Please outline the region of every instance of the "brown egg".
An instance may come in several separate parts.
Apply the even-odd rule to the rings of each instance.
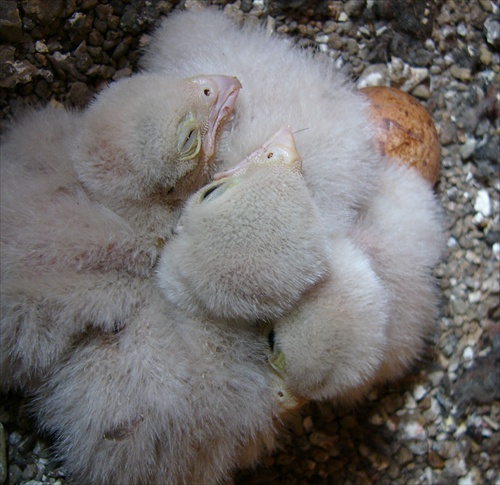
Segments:
[[[440,146],[436,130],[432,118],[423,106],[412,96],[398,89],[387,87],[377,86],[364,88],[360,90],[371,102],[371,115],[375,123],[377,140],[382,153],[399,160],[403,163],[417,169],[431,184],[435,184],[438,178],[440,157]]]

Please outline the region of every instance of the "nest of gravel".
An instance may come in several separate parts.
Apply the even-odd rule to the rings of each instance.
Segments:
[[[153,28],[174,9],[196,7],[198,3],[214,3],[241,22],[263,23],[269,31],[296,38],[298,45],[324,52],[353,77],[358,86],[377,84],[396,86],[416,96],[433,116],[442,146],[441,171],[436,190],[447,214],[449,236],[447,257],[435,270],[442,289],[442,312],[427,353],[404,381],[373,391],[365,402],[352,410],[338,409],[328,403],[310,403],[290,418],[279,450],[263,459],[258,469],[239,472],[234,483],[293,484],[448,483],[471,484],[500,483],[499,457],[500,425],[500,260],[499,85],[500,8],[491,0],[403,0],[283,1],[249,0],[207,2],[147,0],[4,0],[0,5],[0,107],[2,125],[29,106],[43,105],[54,100],[76,109],[84,107],[106,84],[136,72],[137,62]],[[50,455],[50,438],[37,434],[22,396],[0,396],[0,484],[66,484],[64,469]]]

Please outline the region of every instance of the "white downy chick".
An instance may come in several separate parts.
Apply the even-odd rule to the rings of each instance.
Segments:
[[[275,355],[273,360],[285,360],[288,371],[283,374],[288,379],[292,390],[312,399],[359,394],[359,390],[387,377],[396,377],[414,360],[435,320],[437,293],[431,274],[432,265],[436,263],[443,246],[443,224],[431,188],[409,169],[399,172],[391,166],[392,162],[379,154],[373,142],[375,133],[367,112],[367,102],[329,61],[292,47],[287,40],[267,35],[261,28],[237,26],[220,11],[206,9],[201,11],[174,14],[165,20],[147,51],[143,63],[149,70],[185,75],[202,70],[220,70],[234,73],[244,86],[228,143],[224,144],[223,158],[227,167],[232,165],[239,154],[249,151],[278,125],[290,124],[294,130],[306,129],[297,136],[297,148],[302,157],[304,177],[317,207],[332,249],[332,295],[316,308],[314,288],[302,307],[293,310],[300,316],[292,327],[293,316],[277,323],[275,338],[277,349],[282,348],[283,356]],[[372,334],[374,350],[370,357],[364,349],[349,355],[350,359],[335,372],[336,361],[335,340],[344,312],[354,334],[342,336],[348,343],[360,330],[366,333],[359,336],[361,347]],[[358,307],[334,303],[339,312],[331,312],[331,302],[353,300],[356,293],[355,279],[363,272],[357,266],[366,267],[366,293]],[[308,306],[326,318],[309,324],[300,323]],[[335,258],[344,251],[361,259],[344,266]],[[335,274],[335,263],[347,284],[340,290]],[[372,321],[366,307],[372,307],[375,322],[371,331],[365,328]],[[398,196],[383,193],[386,185],[392,191],[402,190]],[[382,325],[387,314],[387,328],[383,333],[376,325]],[[327,282],[317,288],[328,296]],[[315,356],[330,354],[323,364]],[[366,359],[366,368],[352,360]],[[387,301],[385,309],[374,302]],[[191,31],[189,39],[179,33]],[[398,220],[399,227],[387,222]],[[408,199],[398,207],[404,195]],[[383,252],[378,246],[384,240]],[[344,339],[337,341],[342,348]],[[420,249],[426,245],[426,254]]]
[[[273,448],[282,407],[276,392],[275,376],[270,372],[266,357],[267,343],[257,329],[236,329],[218,325],[216,321],[193,319],[174,309],[158,292],[151,293],[146,304],[142,305],[121,331],[114,334],[90,333],[61,358],[47,373],[44,385],[38,388],[33,405],[39,427],[54,437],[55,454],[74,483],[91,483],[97,485],[217,484],[223,483],[236,468],[253,465],[262,453]]]
[[[165,19],[162,25],[155,33],[142,61],[145,69],[177,76],[189,76],[199,72],[228,72],[238,77],[244,88],[240,94],[231,130],[223,134],[220,154],[224,162],[223,170],[229,168],[264,143],[270,134],[288,124],[295,133],[297,146],[302,159],[304,177],[322,218],[327,231],[339,231],[351,224],[361,206],[367,201],[377,182],[381,157],[376,150],[368,110],[369,101],[354,90],[354,85],[336,68],[332,59],[322,55],[313,56],[310,52],[294,47],[288,38],[267,35],[265,31],[252,25],[241,28],[221,12],[210,8],[198,11],[174,13]]]
[[[428,183],[415,171],[394,163],[386,166],[377,191],[361,213],[357,223],[343,236],[331,239],[330,276],[311,290],[292,312],[276,322],[271,338],[274,347],[270,362],[282,376],[292,393],[312,399],[331,399],[350,404],[362,398],[373,386],[401,377],[419,356],[434,326],[438,311],[438,292],[431,270],[439,260],[444,248],[443,215],[437,200]]]
[[[116,333],[88,332],[49,372],[35,399],[35,411],[41,427],[55,437],[57,454],[74,480],[98,484],[221,483],[237,467],[253,465],[262,452],[273,448],[278,420],[283,412],[299,404],[267,362],[268,342],[258,325],[229,325],[218,318],[220,313],[253,317],[254,297],[250,290],[260,296],[259,283],[268,291],[275,279],[281,293],[289,283],[300,293],[322,277],[325,254],[317,231],[319,222],[300,172],[300,164],[291,133],[285,129],[231,171],[217,175],[216,181],[202,189],[188,201],[181,232],[167,242],[158,269],[158,280],[167,298],[152,286],[148,300],[141,305],[123,329]],[[189,268],[186,278],[202,278],[215,265],[216,288],[227,277],[242,280],[239,287],[222,286],[229,294],[227,304],[221,303],[222,291],[206,289],[198,302],[183,301],[184,295],[170,294],[178,291],[183,269]],[[284,266],[286,258],[298,254],[302,257],[283,277],[272,272],[275,265]],[[259,254],[247,254],[246,236],[259,243]],[[240,255],[246,266],[236,268],[237,260],[231,260],[231,253]],[[217,300],[213,311],[207,311],[204,299]],[[154,285],[154,280],[143,280],[142,285]],[[232,268],[221,276],[228,263]],[[267,314],[282,311],[268,308]],[[201,284],[212,285],[212,281],[204,280]],[[202,262],[209,267],[199,270]],[[191,267],[191,256],[197,264]]]
[[[228,172],[215,176],[216,181],[201,190],[190,199],[180,220],[181,230],[165,246],[158,267],[158,281],[168,300],[190,314],[211,316],[247,325],[249,321],[271,321],[272,365],[283,378],[292,394],[309,399],[327,398],[350,402],[356,400],[375,384],[400,376],[418,356],[437,315],[437,294],[432,277],[432,268],[439,260],[443,246],[442,213],[430,186],[413,170],[388,163],[370,202],[360,212],[357,221],[345,232],[326,238],[309,192],[300,179],[299,165],[291,171],[275,157],[285,153],[298,160],[290,133],[283,130],[272,138],[266,145]]]
[[[1,252],[0,385],[4,388],[23,387],[30,378],[39,376],[71,342],[75,335],[90,326],[110,330],[122,327],[139,302],[145,299],[141,285],[132,277],[149,277],[165,238],[169,237],[179,211],[180,201],[201,185],[210,175],[217,133],[233,107],[240,85],[236,79],[222,76],[200,76],[188,79],[169,78],[162,75],[145,74],[119,81],[104,91],[86,111],[80,114],[50,107],[30,114],[12,128],[1,148]]]
[[[321,222],[301,172],[301,162],[295,147],[293,136],[288,128],[283,128],[261,147],[232,169],[215,176],[215,181],[202,189],[189,199],[180,218],[178,232],[164,247],[157,269],[159,285],[172,303],[191,314],[226,320],[252,322],[278,318],[292,308],[305,292],[326,274],[328,260]]]

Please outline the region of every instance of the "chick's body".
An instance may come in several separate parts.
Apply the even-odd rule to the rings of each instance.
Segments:
[[[267,317],[274,318],[272,362],[294,392],[308,398],[339,398],[354,400],[375,383],[399,376],[417,357],[437,315],[437,293],[432,276],[432,267],[440,258],[444,240],[441,211],[429,184],[410,168],[402,167],[379,152],[367,110],[367,102],[328,61],[293,48],[286,40],[270,37],[262,30],[238,27],[222,13],[210,9],[174,15],[158,30],[144,60],[144,65],[151,70],[186,75],[199,69],[222,70],[238,76],[244,86],[232,128],[220,153],[226,168],[234,165],[235,155],[252,149],[278,125],[290,124],[293,130],[306,129],[296,135],[297,147],[303,161],[303,175],[322,223],[316,234],[318,238],[326,238],[326,250],[330,255],[324,265],[325,273],[308,292],[272,298],[266,305],[279,308],[284,299],[292,310],[281,319],[268,313]],[[298,251],[289,261],[302,260],[305,254]],[[189,38],[179,34],[190,31]]]
[[[167,483],[184,484],[200,483],[211,484],[219,483],[237,467],[252,465],[263,451],[274,446],[276,427],[275,421],[280,411],[273,382],[266,361],[266,343],[255,330],[222,328],[216,322],[189,317],[167,305],[163,297],[148,296],[148,305],[141,308],[121,332],[111,335],[91,334],[53,367],[47,376],[46,383],[39,391],[34,405],[39,425],[55,438],[55,450],[69,476],[78,483],[130,485]]]
[[[169,237],[178,214],[180,202],[208,178],[212,168],[214,138],[218,127],[231,108],[240,84],[231,78],[201,76],[187,80],[149,74],[120,81],[106,89],[85,112],[75,113],[51,107],[29,114],[12,128],[1,148],[1,254],[0,385],[4,388],[24,388],[28,382],[39,377],[72,344],[73,339],[91,327],[113,332],[126,324],[128,319],[147,298],[149,291],[140,281],[150,275],[164,240]]]
[[[442,212],[428,183],[417,172],[394,163],[387,165],[381,175],[378,188],[367,206],[361,210],[358,220],[346,233],[330,238],[330,273],[321,283],[312,288],[290,313],[276,322],[274,330],[274,348],[271,360],[293,393],[315,399],[332,399],[351,404],[364,396],[373,386],[401,377],[420,355],[428,337],[433,331],[438,310],[439,297],[432,270],[441,257],[444,241]]]
[[[179,222],[180,229],[163,250],[157,270],[160,287],[172,303],[188,312],[194,312],[237,325],[241,321],[245,326],[258,324],[263,320],[276,318],[289,311],[306,291],[323,277],[327,270],[327,256],[320,218],[301,172],[301,164],[289,129],[283,128],[233,170],[216,175],[216,181],[188,201]]]
[[[167,242],[158,269],[158,282],[164,293],[160,295],[152,280],[143,280],[143,286],[150,288],[147,304],[140,306],[121,331],[113,333],[90,332],[51,369],[37,395],[35,410],[40,426],[56,438],[56,450],[65,467],[77,481],[99,484],[221,483],[234,468],[253,464],[263,451],[274,446],[277,420],[283,411],[295,405],[284,383],[270,368],[267,361],[268,340],[261,334],[259,326],[229,325],[209,315],[205,308],[194,305],[182,305],[171,295],[176,288],[179,267],[190,257],[174,241],[180,239],[190,249],[201,252],[189,236],[185,241],[184,236],[193,231],[211,231],[204,241],[205,254],[210,251],[211,237],[216,237],[218,227],[198,226],[201,218],[213,215],[212,221],[218,217],[219,202],[230,207],[246,207],[245,202],[263,194],[257,181],[272,180],[279,194],[281,181],[287,179],[294,187],[293,194],[303,194],[302,198],[287,198],[293,204],[301,208],[307,193],[304,181],[290,164],[269,171],[267,154],[276,152],[272,146],[252,157],[250,163],[256,170],[227,177],[207,186],[192,196],[187,205],[187,217],[201,213],[200,218],[194,217],[194,226],[184,225],[180,233]],[[223,236],[225,246],[234,251],[240,246],[231,235]],[[295,153],[292,146],[279,160],[286,162]],[[273,241],[273,235],[267,230],[263,235],[263,242]],[[205,210],[215,203],[216,211]],[[252,304],[242,297],[242,305]],[[255,230],[260,226],[254,222],[251,229]],[[265,271],[264,267],[256,267],[255,271]],[[280,208],[267,206],[271,212]]]

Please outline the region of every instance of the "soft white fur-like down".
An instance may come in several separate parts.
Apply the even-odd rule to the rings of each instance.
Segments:
[[[40,427],[55,436],[55,451],[75,483],[126,485],[139,484],[219,484],[238,466],[251,466],[262,452],[273,447],[280,410],[276,396],[276,385],[266,361],[267,342],[256,330],[218,326],[217,322],[193,319],[169,307],[162,296],[148,296],[148,304],[141,307],[122,330],[114,334],[90,333],[50,371],[45,384],[38,392],[34,405]]]
[[[178,232],[164,248],[157,269],[159,284],[169,301],[190,314],[195,313],[221,320],[229,320],[233,326],[243,319],[245,325],[279,317],[291,309],[308,289],[323,278],[328,270],[326,244],[326,238],[322,236],[323,227],[317,211],[300,170],[300,164],[291,133],[283,129],[277,135],[283,143],[266,142],[266,149],[250,155],[234,174],[228,174],[198,192],[189,199],[180,218]]]
[[[189,112],[199,121],[202,140],[216,99],[207,99],[203,89],[216,85],[211,78],[179,79],[157,74],[142,74],[116,83],[102,92],[88,109],[81,114],[51,107],[30,113],[12,127],[1,147],[1,246],[0,387],[5,388],[23,388],[28,381],[41,375],[78,333],[94,327],[109,331],[124,326],[136,307],[146,296],[139,280],[150,275],[164,240],[170,236],[183,199],[206,182],[212,169],[212,158],[202,149],[196,157],[180,160],[179,147],[192,132],[190,128],[186,131],[184,121]]]
[[[431,269],[440,259],[444,245],[443,214],[429,185],[418,173],[395,162],[386,166],[381,176],[379,187],[367,205],[361,212],[357,222],[346,234],[331,239],[330,277],[310,291],[291,313],[276,322],[274,333],[274,361],[282,354],[281,368],[286,382],[292,392],[314,399],[326,398],[351,403],[362,397],[372,386],[400,377],[419,356],[429,335],[434,327],[438,309],[438,293]]]
[[[365,203],[376,183],[381,158],[374,147],[367,109],[368,101],[353,90],[353,85],[346,79],[326,56],[312,56],[310,52],[292,47],[290,39],[268,36],[264,30],[251,25],[242,29],[220,11],[211,8],[199,11],[175,13],[168,17],[154,35],[142,61],[144,68],[177,76],[189,76],[199,72],[235,75],[243,85],[235,111],[235,119],[222,134],[219,154],[226,168],[241,160],[258,147],[283,126],[289,125],[295,134],[297,149],[302,158],[304,177],[323,218],[326,229],[337,231],[351,224],[360,206]]]
[[[74,348],[54,365],[37,393],[35,411],[41,427],[56,437],[56,450],[65,467],[78,483],[109,484],[204,484],[221,483],[235,467],[251,466],[265,450],[273,448],[277,424],[283,411],[295,404],[281,378],[272,371],[267,360],[268,342],[258,325],[228,325],[208,315],[204,307],[186,305],[181,311],[170,302],[169,281],[165,281],[172,266],[179,269],[189,256],[172,241],[173,253],[166,249],[159,266],[159,286],[167,289],[167,298],[160,294],[153,280],[141,280],[146,297],[129,317],[125,326],[116,332],[89,331],[76,342]],[[261,207],[280,217],[292,204],[301,210],[301,223],[315,215],[313,205],[302,206],[309,196],[300,172],[263,152],[257,160],[263,164],[212,184],[192,196],[186,211],[186,219],[199,212],[193,226],[186,224],[174,239],[187,237],[194,244],[192,231],[203,237],[200,249],[224,260],[224,249],[238,251],[238,232],[230,232],[217,240],[218,226],[203,225],[203,218],[217,219],[221,211],[229,217],[233,206],[237,217],[247,208],[249,218],[254,205],[272,203]],[[308,231],[306,241],[295,238],[298,253],[303,254],[303,243],[319,251],[303,270],[311,272],[305,276],[286,273],[291,277],[305,278],[300,284],[309,287],[322,273],[314,264],[325,256],[316,232]],[[262,191],[263,182],[274,180],[275,196],[270,198]],[[263,243],[276,244],[271,230],[262,233]],[[249,303],[241,294],[243,308]],[[281,197],[289,203],[280,205]],[[261,227],[251,225],[253,232]],[[264,273],[268,268],[255,268]]]
[[[176,76],[191,76],[202,72],[237,76],[243,85],[233,125],[223,132],[219,153],[227,169],[263,143],[276,130],[287,123],[295,130],[306,129],[295,136],[308,190],[296,179],[271,170],[262,177],[249,177],[221,193],[200,191],[192,200],[203,195],[209,205],[188,203],[180,232],[167,243],[167,265],[159,269],[173,274],[167,294],[179,309],[153,292],[153,282],[141,279],[144,291],[150,292],[147,305],[138,305],[131,319],[116,333],[87,332],[52,370],[38,396],[35,411],[43,428],[56,436],[56,447],[67,468],[77,479],[105,483],[212,483],[223,480],[233,467],[252,462],[273,440],[273,416],[277,416],[276,381],[266,366],[267,353],[292,391],[309,398],[355,398],[371,384],[397,374],[414,359],[435,315],[436,302],[431,270],[440,253],[442,234],[438,207],[430,188],[411,171],[392,167],[374,148],[365,102],[329,63],[292,48],[284,39],[270,39],[262,31],[240,30],[221,14],[211,10],[198,13],[174,14],[159,31],[146,58],[147,67]],[[269,292],[268,276],[273,274],[272,244],[281,247],[284,235],[292,244],[286,247],[288,278],[311,256],[313,279],[300,282],[300,289],[283,308],[283,291]],[[274,351],[273,355],[255,325],[230,325],[206,316],[220,312],[233,323],[240,311],[246,318],[263,303],[267,306],[259,318],[272,316]],[[244,305],[238,307],[238,293],[230,295],[234,305],[203,307],[212,297],[210,269],[216,281],[223,272],[230,261],[231,291],[242,283]],[[238,254],[263,272],[237,271]],[[268,289],[251,302],[246,286],[249,282],[257,291],[262,280]],[[273,213],[290,225],[272,224]],[[249,255],[254,240],[261,241],[256,252]],[[246,240],[234,244],[241,229]],[[203,303],[199,301],[200,290],[209,294]],[[201,270],[206,289],[196,281]],[[174,296],[180,282],[186,293]],[[210,264],[199,271],[205,255]],[[201,228],[214,231],[211,240]],[[258,214],[249,226],[247,215]],[[213,302],[224,300],[224,294],[217,294]],[[257,221],[267,221],[262,232]],[[317,265],[325,255],[324,267]],[[183,252],[183,239],[189,251]]]
[[[254,26],[241,28],[215,8],[174,14],[157,31],[143,59],[144,66],[153,71],[186,76],[198,71],[227,73],[238,77],[243,85],[231,130],[224,133],[220,153],[226,168],[257,146],[282,124],[289,124],[293,130],[306,129],[296,135],[296,144],[303,161],[304,177],[323,224],[318,237],[328,236],[331,255],[329,265],[330,277],[310,292],[291,314],[274,323],[275,359],[282,353],[278,361],[285,362],[284,374],[292,390],[308,398],[356,398],[374,383],[399,376],[417,357],[437,315],[437,291],[431,274],[444,246],[442,214],[431,187],[413,170],[395,167],[396,163],[376,153],[365,101],[328,61],[293,47],[284,38],[272,37]],[[298,252],[290,261],[300,260],[306,254]],[[200,290],[192,286],[194,299]],[[220,272],[223,260],[216,265]]]

